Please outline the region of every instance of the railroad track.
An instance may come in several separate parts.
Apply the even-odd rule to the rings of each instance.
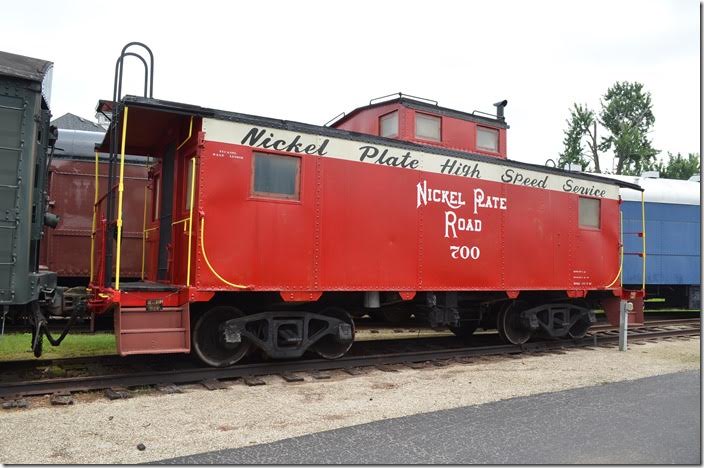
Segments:
[[[646,320],[643,325],[633,325],[629,324],[629,332],[632,330],[636,330],[645,327],[661,327],[683,325],[697,323],[701,320],[698,318],[680,318],[676,319]],[[615,327],[607,323],[598,323],[589,328],[590,332],[613,329],[618,330],[618,327]]]
[[[522,346],[481,344],[472,346],[459,346],[457,339],[444,342],[440,338],[431,340],[434,344],[424,343],[425,350],[421,348],[421,342],[414,345],[406,339],[403,348],[391,347],[391,351],[381,351],[387,348],[380,342],[372,342],[366,351],[356,355],[349,355],[336,360],[316,359],[306,359],[294,361],[274,361],[237,365],[224,369],[198,367],[156,371],[152,370],[76,377],[7,382],[0,383],[0,397],[12,399],[27,396],[50,394],[66,394],[77,392],[158,385],[173,385],[203,382],[215,382],[239,378],[249,379],[267,375],[291,376],[294,372],[315,372],[341,370],[353,374],[358,373],[359,368],[374,366],[381,368],[403,364],[412,367],[417,364],[452,360],[460,362],[481,356],[514,355],[522,353],[551,352],[580,347],[613,346],[618,342],[618,331],[612,328],[607,330],[595,330],[580,340],[530,342]],[[629,342],[648,341],[670,338],[698,336],[700,332],[700,320],[691,320],[686,323],[640,326],[629,331]]]

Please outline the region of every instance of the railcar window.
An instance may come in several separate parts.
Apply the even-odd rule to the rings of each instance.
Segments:
[[[595,198],[579,197],[579,223],[580,227],[596,228],[600,228],[600,200]]]
[[[388,114],[384,115],[379,118],[379,132],[380,136],[393,138],[398,136],[398,111],[395,111]]]
[[[277,198],[294,199],[299,199],[300,158],[292,156],[283,156],[259,153],[254,153],[253,195],[256,195]]]
[[[498,138],[499,134],[497,130],[483,127],[477,126],[477,147],[481,149],[494,152],[498,152]]]
[[[415,137],[429,140],[441,141],[441,119],[438,117],[420,113],[416,113],[415,121],[416,127]]]

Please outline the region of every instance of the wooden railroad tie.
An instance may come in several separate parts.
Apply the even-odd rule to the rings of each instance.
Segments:
[[[209,390],[218,390],[227,388],[227,386],[222,382],[216,379],[206,379],[201,382],[202,385]]]
[[[285,372],[280,374],[281,379],[282,378],[287,382],[298,382],[305,381],[303,377],[297,374],[290,372]]]
[[[265,385],[266,383],[264,380],[259,377],[255,376],[248,376],[243,378],[244,383],[248,386],[256,386]]]
[[[111,400],[131,398],[131,392],[127,388],[123,387],[112,387],[105,390],[105,396]]]

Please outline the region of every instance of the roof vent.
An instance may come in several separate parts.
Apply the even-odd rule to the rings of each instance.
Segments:
[[[659,171],[644,171],[646,172],[642,172],[640,177],[645,178],[652,178],[656,179],[660,177]]]
[[[503,100],[493,104],[497,109],[497,111],[496,116],[498,120],[505,121],[504,112],[504,108],[505,108],[507,104],[507,100]]]

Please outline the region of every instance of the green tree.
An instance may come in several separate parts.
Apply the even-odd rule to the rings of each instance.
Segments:
[[[594,163],[594,171],[600,173],[601,171],[598,153],[598,146],[596,136],[596,119],[593,111],[586,106],[575,103],[570,111],[570,118],[566,121],[568,125],[567,129],[564,131],[565,137],[563,141],[564,147],[564,151],[560,155],[557,166],[563,168],[572,163],[579,164],[584,171],[590,163]],[[585,152],[584,144],[585,136],[588,153]]]
[[[581,106],[575,103],[574,108],[570,110],[570,118],[566,120],[568,126],[564,132],[565,136],[563,141],[564,147],[563,152],[559,154],[558,167],[564,168],[570,164],[579,164],[583,171],[588,166],[589,162],[584,156],[584,150],[582,141],[584,133],[580,115]]]
[[[650,93],[645,91],[642,84],[637,82],[625,82],[618,82],[608,89],[601,103],[602,107],[599,120],[608,132],[607,136],[602,138],[599,148],[602,152],[613,148],[614,155],[617,161],[616,174],[639,175],[642,171],[654,168],[657,162],[655,158],[659,151],[652,147],[652,143],[648,136],[655,120],[652,110],[652,101]]]
[[[699,174],[700,170],[700,155],[697,153],[689,153],[685,159],[679,152],[675,157],[672,153],[668,152],[668,160],[666,164],[663,162],[658,162],[657,169],[660,173],[661,177],[675,179],[687,180],[694,175]]]

